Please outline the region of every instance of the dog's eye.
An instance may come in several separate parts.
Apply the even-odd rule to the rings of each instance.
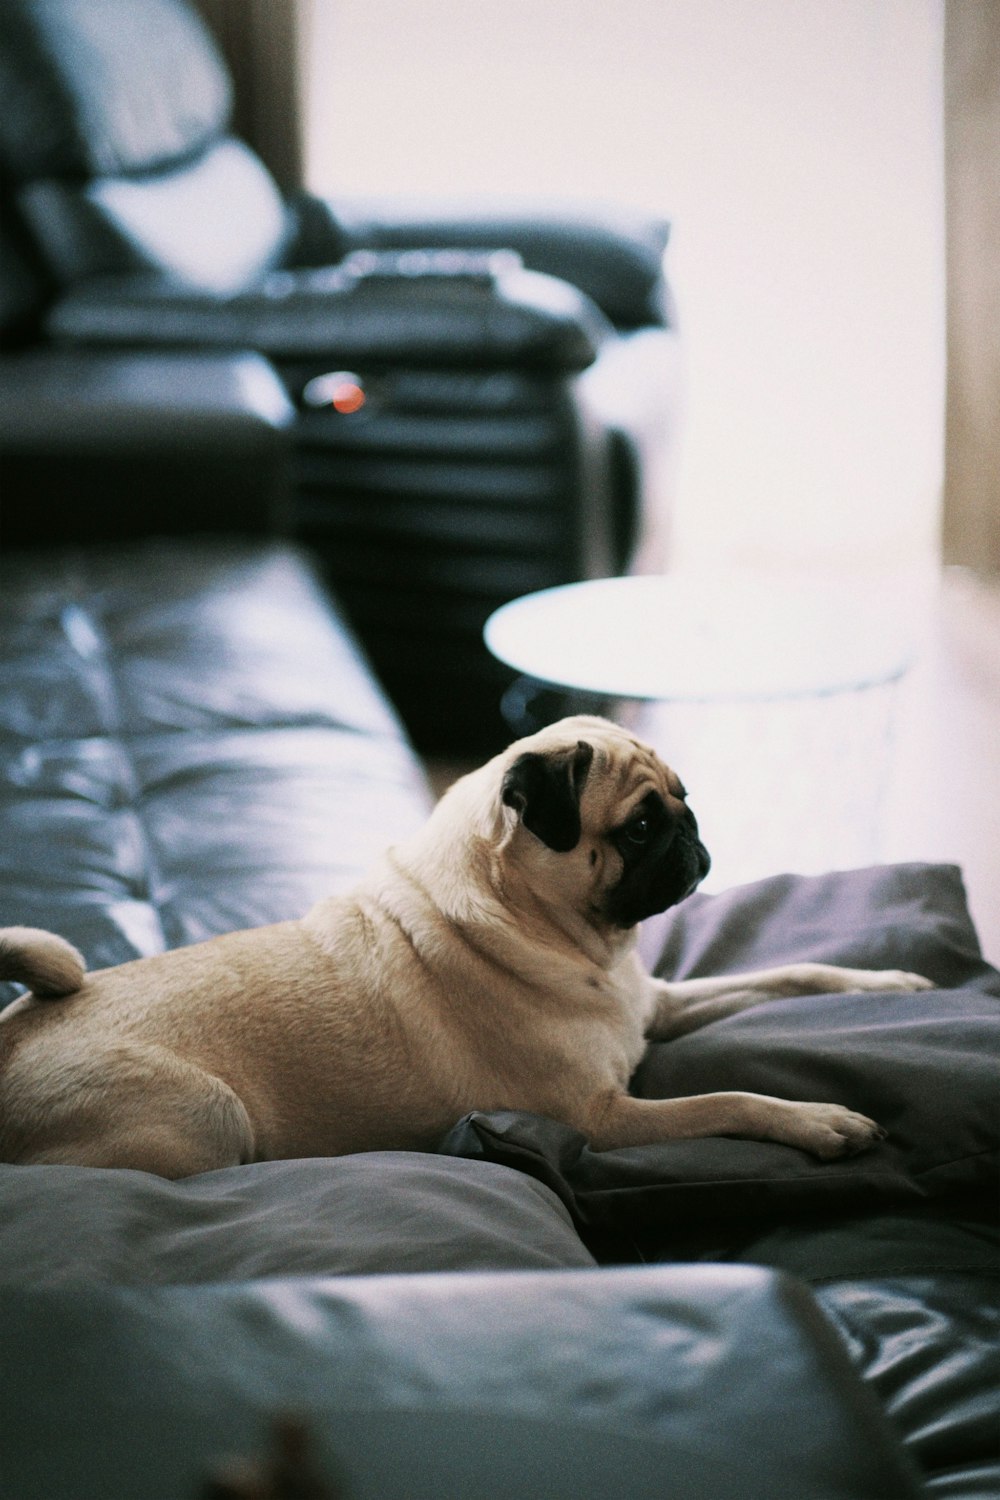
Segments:
[[[647,841],[651,831],[651,821],[645,814],[638,814],[623,827],[623,833],[628,842],[639,845]]]

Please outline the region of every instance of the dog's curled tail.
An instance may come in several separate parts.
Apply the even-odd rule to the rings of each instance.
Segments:
[[[26,927],[0,928],[0,980],[11,980],[25,985],[40,999],[57,999],[77,991],[82,985],[86,966],[81,954],[65,939],[44,930]]]

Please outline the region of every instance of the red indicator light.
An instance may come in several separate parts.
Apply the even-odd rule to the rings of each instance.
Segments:
[[[345,381],[338,384],[334,389],[330,398],[330,403],[338,413],[348,415],[358,411],[366,404],[366,396],[362,387],[355,382]]]
[[[338,413],[348,415],[358,412],[367,404],[367,396],[361,378],[353,371],[335,371],[316,376],[307,382],[302,393],[303,402],[307,407],[317,410],[333,408]]]

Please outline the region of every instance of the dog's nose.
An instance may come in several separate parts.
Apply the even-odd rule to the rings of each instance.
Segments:
[[[679,817],[679,830],[693,852],[698,870],[696,884],[705,878],[711,867],[711,858],[699,834],[697,818],[689,805],[685,803]]]
[[[685,899],[695,891],[708,874],[711,867],[711,859],[707,850],[701,840],[696,837],[691,841],[689,856],[693,864],[693,875],[684,894]]]
[[[691,886],[692,891],[705,877],[711,868],[711,858],[699,834],[697,819],[689,804],[683,803],[676,815],[675,838],[684,850],[685,857],[696,873]]]

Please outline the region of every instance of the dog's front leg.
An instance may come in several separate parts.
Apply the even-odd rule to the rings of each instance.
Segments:
[[[655,1041],[669,1040],[772,999],[808,994],[917,991],[932,987],[932,982],[920,975],[897,970],[860,970],[819,963],[803,962],[760,971],[717,977],[676,981],[650,980],[654,995],[654,1012],[646,1030],[647,1039]]]
[[[837,1104],[799,1102],[743,1092],[724,1092],[665,1100],[642,1099],[614,1092],[591,1100],[577,1122],[596,1151],[686,1139],[725,1136],[774,1141],[796,1146],[826,1160],[849,1156],[868,1149],[887,1134],[875,1121]]]

